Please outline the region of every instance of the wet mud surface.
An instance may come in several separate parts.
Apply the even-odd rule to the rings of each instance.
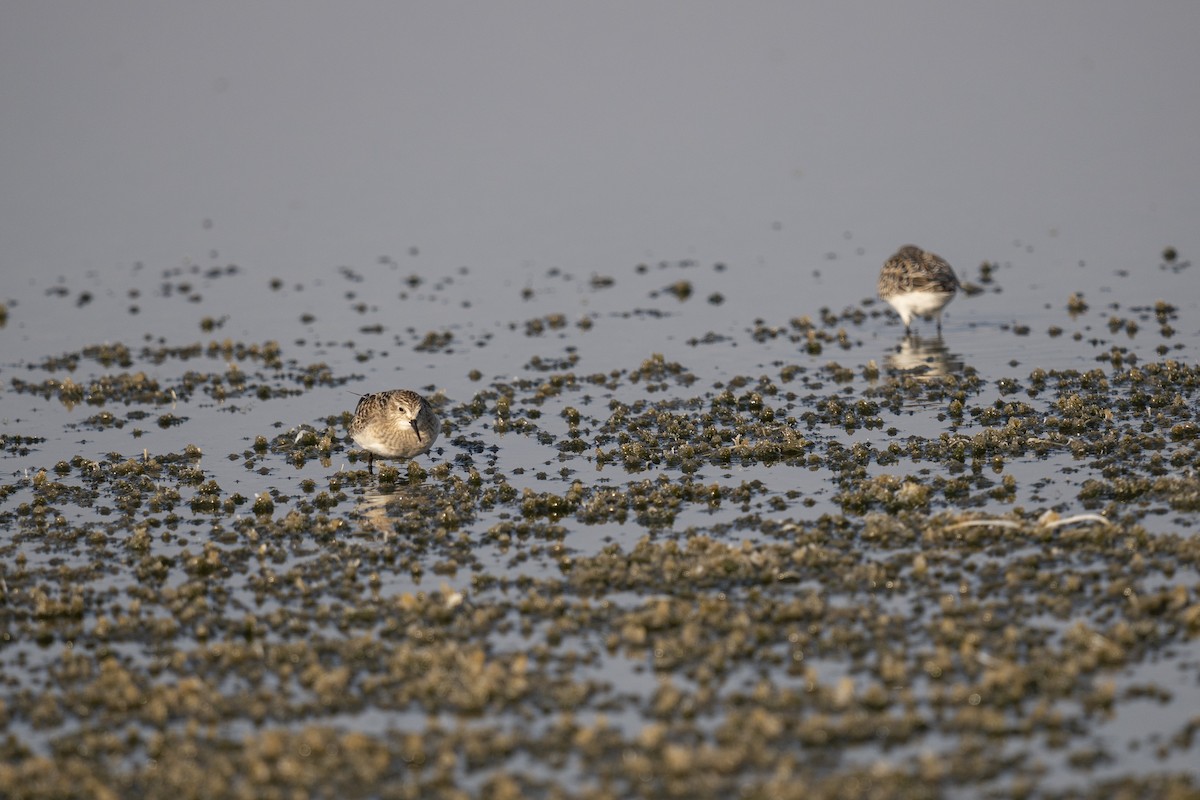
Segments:
[[[0,783],[12,797],[85,796],[672,797],[1195,796],[1200,710],[1200,365],[1200,309],[1178,299],[1196,276],[1181,254],[1169,252],[1105,281],[1118,287],[1101,302],[1088,273],[1073,274],[1058,296],[1027,287],[1024,262],[957,267],[972,292],[949,307],[942,338],[927,324],[906,340],[896,316],[872,298],[837,310],[790,300],[791,313],[746,299],[737,266],[664,263],[582,275],[552,268],[514,280],[390,261],[291,281],[232,266],[124,270],[4,289],[0,517]],[[373,475],[345,433],[357,392],[412,388],[431,399],[444,425],[432,453],[410,461],[378,461]]]

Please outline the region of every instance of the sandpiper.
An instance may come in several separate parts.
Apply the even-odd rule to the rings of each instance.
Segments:
[[[954,298],[960,285],[952,268],[942,257],[912,245],[904,245],[884,263],[878,281],[878,291],[880,298],[888,302],[900,316],[905,326],[906,334],[910,332],[910,321],[915,315],[924,318],[936,317],[937,329],[940,334],[942,309]]]
[[[388,458],[410,458],[428,451],[439,435],[440,423],[428,401],[417,393],[409,390],[391,390],[361,396],[349,426],[350,437],[361,447],[368,451],[368,471],[372,473],[374,456]]]

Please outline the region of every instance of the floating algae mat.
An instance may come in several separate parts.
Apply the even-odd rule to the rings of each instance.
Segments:
[[[1167,303],[1195,279],[1173,253],[1093,306],[1078,273],[1051,304],[1021,284],[1028,262],[959,271],[974,293],[949,307],[942,338],[919,326],[911,338],[876,300],[841,310],[798,308],[778,318],[747,316],[737,265],[655,264],[578,277],[553,269],[515,287],[467,271],[400,270],[394,260],[297,283],[230,266],[105,274],[85,287],[62,281],[5,289],[0,574],[0,788],[9,797],[654,797],[1195,796],[1200,710],[1200,372],[1200,308]],[[358,393],[412,387],[434,403],[443,432],[428,456],[368,464],[345,433]]]

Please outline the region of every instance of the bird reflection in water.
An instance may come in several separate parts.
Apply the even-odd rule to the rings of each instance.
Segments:
[[[433,488],[423,484],[398,483],[388,487],[373,487],[366,490],[359,499],[355,511],[355,516],[364,532],[371,531],[382,535],[384,541],[388,541],[393,535],[403,533],[421,533],[429,528],[428,518],[435,501]]]
[[[903,337],[895,348],[885,356],[885,364],[888,372],[905,374],[918,379],[929,379],[962,373],[964,365],[962,357],[950,351],[941,336],[927,337],[910,335]]]

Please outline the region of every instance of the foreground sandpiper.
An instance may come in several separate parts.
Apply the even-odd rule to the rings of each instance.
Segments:
[[[951,266],[942,257],[912,245],[904,245],[884,263],[878,281],[879,297],[889,303],[899,315],[905,326],[906,333],[910,332],[910,321],[915,315],[924,318],[936,317],[937,329],[940,334],[942,310],[955,296],[960,284]]]
[[[415,392],[408,390],[391,390],[361,396],[349,426],[349,433],[356,444],[368,451],[368,471],[373,473],[373,461],[376,456],[387,458],[410,458],[428,451],[436,440],[440,429],[440,422],[427,400]]]

